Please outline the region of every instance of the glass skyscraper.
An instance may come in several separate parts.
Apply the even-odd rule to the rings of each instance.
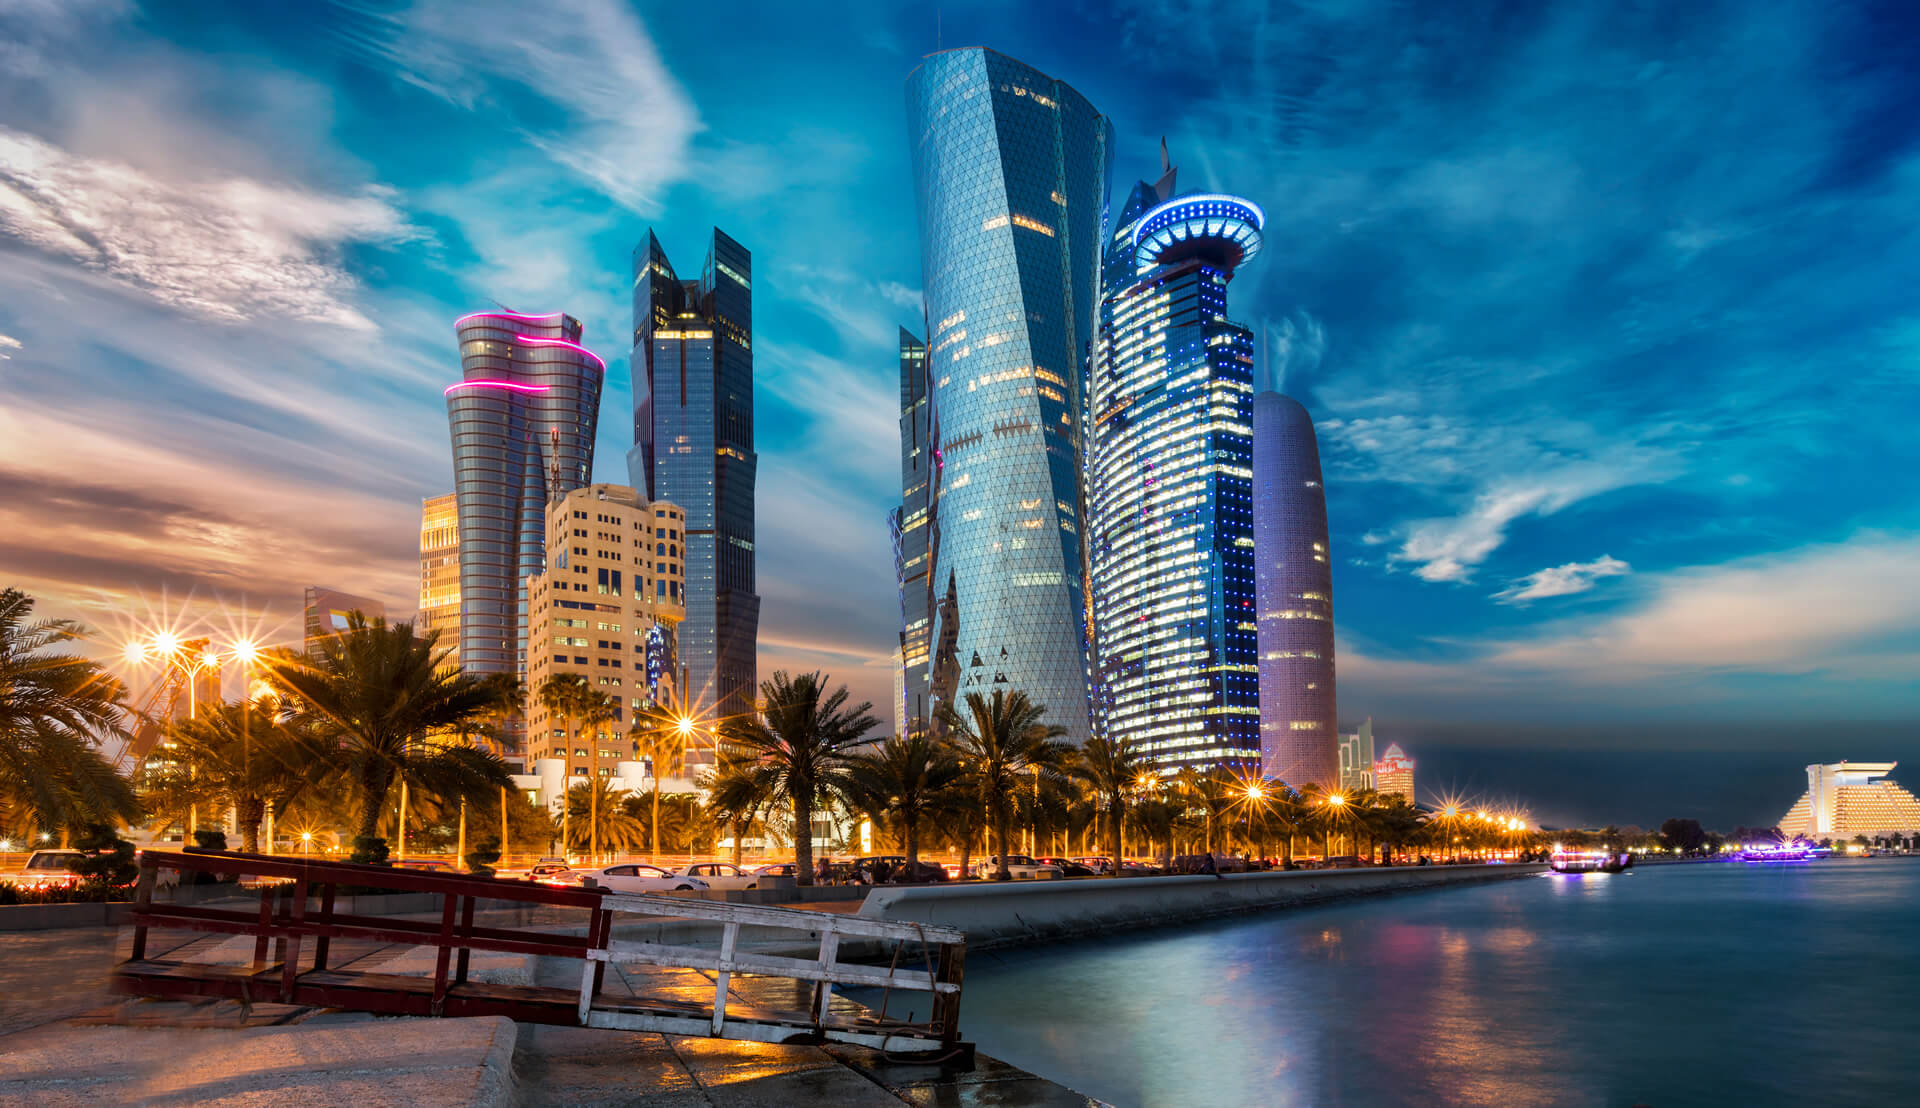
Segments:
[[[1158,183],[1139,182],[1114,225],[1106,247],[1099,333],[1090,369],[1088,500],[1097,726],[1109,737],[1131,740],[1164,767],[1255,764],[1259,750],[1260,691],[1257,671],[1252,484],[1253,336],[1228,319],[1226,289],[1237,267],[1260,250],[1263,214],[1247,200],[1208,194],[1174,197],[1174,171],[1167,167]]]
[[[898,712],[903,732],[924,728],[931,716],[928,700],[933,601],[928,576],[935,544],[932,511],[932,410],[925,344],[903,327],[899,335],[900,413],[902,502],[890,515],[902,617],[899,649]]]
[[[1275,392],[1261,392],[1253,401],[1254,540],[1257,560],[1260,738],[1263,776],[1298,787],[1311,783],[1333,790],[1340,784],[1331,574],[1327,514],[1315,432],[1309,414],[1298,401]]]
[[[459,663],[469,672],[521,674],[525,666],[525,580],[545,567],[546,504],[590,482],[604,363],[580,344],[582,324],[566,314],[526,315],[502,311],[466,315],[455,322],[464,379],[445,390],[452,442],[458,525],[460,621]]]
[[[627,456],[630,483],[650,500],[668,500],[686,511],[685,534],[659,538],[656,556],[685,558],[686,614],[677,639],[689,697],[698,711],[732,714],[751,710],[756,693],[759,601],[755,579],[755,487],[757,456],[754,449],[753,402],[751,256],[745,248],[715,228],[699,280],[679,280],[654,234],[633,252],[633,318],[634,446]]]
[[[1080,472],[1083,361],[1090,347],[1110,160],[1111,126],[1079,92],[991,49],[969,48],[932,54],[908,77],[906,95],[921,243],[932,417],[925,446],[932,454],[929,589],[929,706],[971,692],[1022,690],[1078,743],[1089,733]]]

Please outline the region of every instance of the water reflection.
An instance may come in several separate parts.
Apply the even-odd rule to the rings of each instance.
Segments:
[[[1601,877],[1524,879],[1486,887],[1411,895],[969,959],[963,1027],[987,1052],[1119,1105],[1854,1103],[1910,1102],[1920,1069],[1897,1033],[1920,974],[1920,861],[1835,862],[1783,874],[1730,865],[1652,868]],[[1741,1029],[1775,1025],[1788,997],[1797,1012],[1832,1014],[1796,1031],[1797,1051],[1782,1053]]]

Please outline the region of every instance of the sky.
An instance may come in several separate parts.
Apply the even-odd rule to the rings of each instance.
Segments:
[[[821,669],[884,709],[899,618],[885,517],[898,495],[896,327],[923,328],[903,83],[922,55],[942,47],[989,45],[1069,82],[1114,122],[1114,204],[1168,145],[1184,188],[1242,194],[1266,209],[1266,251],[1233,282],[1233,314],[1260,335],[1265,374],[1314,414],[1327,469],[1343,721],[1366,718],[1454,784],[1554,796],[1550,822],[1653,821],[1693,804],[1730,824],[1777,819],[1816,760],[1920,757],[1920,303],[1920,26],[1904,4],[1728,3],[1574,5],[1242,0],[815,6],[746,0],[716,25],[711,7],[594,0],[285,4],[0,0],[0,577],[111,638],[155,617],[296,635],[301,589],[320,584],[379,597],[400,617],[416,607],[419,500],[452,488],[442,387],[460,376],[451,320],[490,304],[575,314],[608,366],[595,479],[624,482],[632,394],[626,363],[631,249],[653,228],[680,272],[696,272],[714,225],[754,253],[761,669]],[[1614,810],[1667,752],[1763,759],[1736,782],[1696,768],[1652,810]],[[1599,755],[1578,771],[1532,753]]]

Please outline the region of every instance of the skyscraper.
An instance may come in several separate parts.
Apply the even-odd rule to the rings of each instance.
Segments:
[[[447,665],[458,666],[460,619],[458,516],[456,494],[450,493],[423,499],[420,539],[421,576],[416,634],[439,631],[438,647],[449,652]]]
[[[646,498],[670,501],[685,511],[686,618],[679,631],[680,658],[692,704],[700,711],[732,714],[750,710],[756,693],[759,600],[755,578],[755,454],[753,416],[751,257],[747,250],[715,228],[699,281],[679,280],[653,232],[633,253],[633,316],[634,446],[627,456],[630,481]]]
[[[1164,161],[1160,182],[1137,184],[1113,229],[1105,254],[1100,326],[1089,378],[1088,525],[1095,652],[1095,711],[1103,734],[1135,743],[1163,766],[1253,765],[1259,757],[1259,696],[1253,543],[1252,464],[1253,336],[1227,318],[1226,289],[1238,266],[1259,252],[1264,215],[1251,202],[1210,193],[1173,197],[1175,173]]]
[[[455,322],[464,379],[445,389],[452,437],[460,567],[460,659],[468,672],[525,674],[525,578],[543,570],[547,504],[590,481],[604,362],[580,345],[581,322],[561,313],[526,315],[501,311],[470,314]]]
[[[674,657],[676,630],[684,617],[682,560],[654,552],[670,536],[678,536],[685,520],[679,507],[663,502],[648,503],[633,487],[596,483],[573,491],[548,505],[545,524],[546,569],[526,581],[528,603],[527,752],[529,763],[551,758],[564,761],[564,777],[613,777],[619,763],[638,757],[626,734],[635,710],[650,702],[672,703],[679,672]],[[550,713],[539,692],[544,682],[558,674],[576,674],[613,701],[613,718],[590,730]]]
[[[1339,789],[1344,793],[1375,788],[1375,770],[1374,741],[1370,716],[1354,733],[1341,735],[1339,741]]]
[[[902,327],[899,335],[900,413],[902,502],[890,515],[890,528],[894,537],[896,572],[901,608],[899,713],[903,735],[930,722],[929,671],[933,603],[928,574],[934,551],[932,411],[925,344]]]
[[[1299,402],[1272,391],[1256,395],[1253,406],[1253,476],[1254,552],[1257,568],[1260,744],[1263,776],[1298,787],[1311,783],[1333,790],[1339,786],[1332,594],[1327,516],[1321,470],[1312,420]]]
[[[928,325],[926,358],[932,396],[930,526],[935,526],[929,564],[929,710],[968,692],[1023,691],[1078,743],[1089,735],[1080,472],[1083,361],[1091,340],[1111,142],[1111,125],[1075,90],[1009,57],[978,47],[931,54],[908,78],[906,91]]]
[[[1409,803],[1415,802],[1414,783],[1415,761],[1407,756],[1397,744],[1390,744],[1380,760],[1374,767],[1375,788],[1380,794],[1387,795],[1397,794],[1404,797]]]

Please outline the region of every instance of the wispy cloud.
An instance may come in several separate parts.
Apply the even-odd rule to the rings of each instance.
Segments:
[[[1510,587],[1494,594],[1496,600],[1503,604],[1523,605],[1534,600],[1582,593],[1592,589],[1596,581],[1602,578],[1626,575],[1632,571],[1627,562],[1606,555],[1593,561],[1582,563],[1577,562],[1542,569],[1517,580]]]
[[[647,215],[658,213],[666,188],[687,172],[691,139],[702,127],[696,108],[665,65],[651,38],[629,6],[607,0],[562,0],[535,6],[517,3],[472,4],[445,0],[421,0],[394,14],[351,6],[361,20],[342,37],[357,49],[398,70],[402,78],[461,107],[498,113],[502,124],[630,210]],[[532,122],[540,113],[516,109],[528,97],[559,109],[561,123]]]
[[[349,300],[356,282],[327,255],[344,242],[393,242],[417,236],[383,190],[370,188],[357,195],[336,195],[242,178],[190,184],[160,180],[124,164],[78,157],[31,135],[0,129],[0,234],[34,249],[80,263],[143,290],[161,301],[216,319],[238,321],[266,314],[369,331],[373,323]]]
[[[19,340],[8,335],[0,333],[0,351],[9,350],[18,350],[23,348],[23,343]],[[0,360],[9,360],[12,355],[0,352]]]

